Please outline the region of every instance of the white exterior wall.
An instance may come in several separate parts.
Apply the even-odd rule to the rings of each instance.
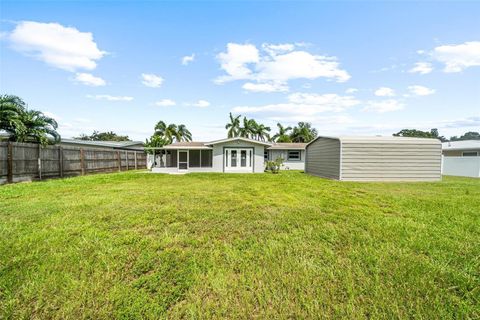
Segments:
[[[474,157],[462,157],[444,156],[443,159],[442,174],[446,175],[459,176],[471,177],[480,178],[480,156]]]
[[[213,147],[213,163],[212,172],[224,172],[224,148],[254,148],[253,172],[258,173],[264,172],[264,154],[265,146],[257,144],[244,141],[232,141],[230,142],[215,144]]]
[[[269,154],[269,160],[275,161],[278,157],[284,159],[284,167],[280,168],[283,170],[304,170],[305,168],[305,150],[300,150],[301,152],[301,157],[299,161],[288,161],[288,150],[268,150]]]

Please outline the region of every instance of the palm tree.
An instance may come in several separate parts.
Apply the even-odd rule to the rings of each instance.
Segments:
[[[23,134],[26,130],[25,126],[21,120],[21,115],[26,109],[26,105],[24,101],[20,98],[16,96],[10,95],[2,95],[0,98],[0,130],[4,130],[12,136],[19,135]]]
[[[311,141],[315,139],[317,135],[317,130],[314,128],[312,128],[311,123],[305,122],[300,122],[297,124],[299,125],[294,127],[292,132],[290,136],[293,143],[294,142],[301,142],[306,143]]]
[[[20,142],[37,142],[43,145],[48,144],[52,137],[54,142],[60,142],[60,136],[56,130],[58,126],[57,122],[52,118],[45,116],[42,112],[34,110],[28,110],[24,101],[20,97],[9,95],[0,96],[0,130],[6,131],[10,136],[9,140]]]
[[[161,121],[158,121],[154,128],[154,135],[161,136],[162,138],[165,134],[167,126],[166,126],[165,122]]]
[[[291,142],[292,140],[289,135],[288,132],[292,130],[291,126],[285,127],[279,123],[277,123],[278,131],[272,138],[273,141],[278,142]]]
[[[231,122],[226,124],[225,129],[229,130],[228,131],[227,134],[228,138],[230,138],[238,136],[240,127],[240,115],[236,116],[233,116],[231,112],[229,114],[230,121]]]
[[[238,129],[238,136],[246,138],[250,138],[252,136],[253,132],[253,127],[255,123],[255,122],[253,119],[249,120],[245,117],[243,119],[243,126]]]
[[[181,141],[192,141],[192,136],[191,132],[187,129],[185,125],[181,124],[181,125],[172,124],[166,125],[166,123],[162,121],[158,121],[154,129],[155,130],[153,136],[158,136],[162,138],[166,143],[166,144],[170,144],[174,141],[180,142]]]
[[[55,131],[58,127],[57,123],[54,119],[44,115],[42,112],[34,110],[27,110],[21,114],[21,120],[27,129],[21,134],[16,136],[16,141],[21,142],[38,142],[43,145],[48,144],[50,136],[53,140],[56,143],[60,142],[61,138],[59,134]]]
[[[255,130],[256,139],[263,141],[269,141],[270,139],[269,133],[271,130],[271,128],[266,126],[265,125],[256,123]]]
[[[192,136],[191,132],[187,129],[185,125],[182,124],[177,127],[177,134],[180,139],[180,140],[177,141],[192,141]]]

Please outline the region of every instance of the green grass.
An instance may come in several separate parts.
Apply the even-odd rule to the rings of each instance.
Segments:
[[[278,175],[193,174],[178,176],[131,172],[1,186],[0,192],[0,318],[74,319],[195,318],[379,318],[460,319],[480,317],[480,180],[447,177],[440,183],[347,183],[316,178],[297,172],[283,172]]]

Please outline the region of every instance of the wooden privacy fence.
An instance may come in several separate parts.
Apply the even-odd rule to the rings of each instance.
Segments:
[[[60,146],[47,146],[43,147],[38,144],[9,142],[0,142],[0,184],[15,182],[37,180],[52,178],[57,178],[103,172],[111,172],[146,168],[147,163],[146,154],[141,151],[132,151],[108,149],[64,147]]]

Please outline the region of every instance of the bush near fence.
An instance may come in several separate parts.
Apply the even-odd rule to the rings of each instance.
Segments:
[[[113,150],[94,148],[81,148],[57,146],[47,146],[43,147],[38,144],[10,142],[0,142],[0,184],[14,182],[38,180],[53,178],[58,178],[104,172],[113,172],[146,168],[147,163],[146,158],[146,154],[142,151]]]

